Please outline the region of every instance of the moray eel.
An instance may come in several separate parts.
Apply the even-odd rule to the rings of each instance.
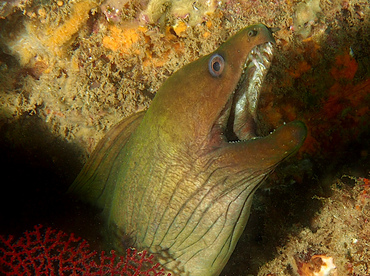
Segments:
[[[208,276],[220,274],[246,225],[249,215],[253,194],[270,172],[283,160],[298,150],[305,139],[306,129],[302,122],[296,121],[284,125],[266,137],[255,137],[255,126],[258,100],[261,86],[273,55],[274,39],[270,29],[261,24],[245,27],[219,47],[216,51],[185,66],[170,77],[158,91],[148,110],[128,117],[107,133],[106,137],[101,141],[69,190],[87,201],[100,208],[107,222],[106,231],[114,248],[122,250],[124,241],[141,250],[146,250],[153,254],[166,270],[174,275]]]

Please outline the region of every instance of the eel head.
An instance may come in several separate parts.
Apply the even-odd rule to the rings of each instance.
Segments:
[[[262,85],[272,59],[275,42],[270,29],[260,23],[243,29],[229,39],[214,52],[191,63],[179,70],[168,79],[158,92],[146,116],[156,121],[149,122],[162,132],[158,137],[173,148],[182,147],[195,150],[196,154],[212,155],[216,156],[220,163],[228,164],[235,169],[250,167],[270,170],[285,158],[295,152],[302,144],[306,135],[306,128],[302,122],[295,121],[285,125],[266,137],[256,137],[256,121],[258,101]]]

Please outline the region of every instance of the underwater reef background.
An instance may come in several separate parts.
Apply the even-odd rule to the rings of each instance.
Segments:
[[[87,206],[79,205],[65,196],[65,192],[104,133],[123,118],[135,112],[147,109],[157,90],[168,76],[186,64],[210,52],[238,30],[253,23],[263,23],[268,26],[281,28],[274,35],[277,43],[275,57],[265,82],[258,108],[258,134],[263,136],[285,123],[298,119],[304,121],[308,128],[309,134],[305,144],[295,157],[283,163],[256,194],[249,223],[222,275],[370,275],[370,190],[370,153],[370,7],[367,0],[250,1],[153,1],[23,0],[0,0],[0,123],[1,197],[0,234],[17,236],[39,223],[83,237],[97,250],[101,250],[101,238],[97,229],[100,221]]]

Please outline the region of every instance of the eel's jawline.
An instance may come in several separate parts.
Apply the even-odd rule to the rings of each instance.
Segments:
[[[262,85],[271,63],[273,56],[273,48],[274,44],[272,42],[268,42],[256,46],[251,50],[243,66],[243,72],[236,88],[215,124],[223,136],[223,140],[229,142],[235,142],[248,140],[255,137],[255,130],[257,111],[258,102]]]

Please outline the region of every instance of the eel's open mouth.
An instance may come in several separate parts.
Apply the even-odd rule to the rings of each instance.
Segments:
[[[273,56],[273,48],[274,44],[272,42],[268,42],[256,46],[251,50],[247,58],[239,81],[235,89],[217,121],[215,123],[213,131],[218,131],[222,133],[223,139],[229,142],[236,142],[244,140],[248,140],[256,136],[256,122],[258,102],[262,85],[271,63]]]

